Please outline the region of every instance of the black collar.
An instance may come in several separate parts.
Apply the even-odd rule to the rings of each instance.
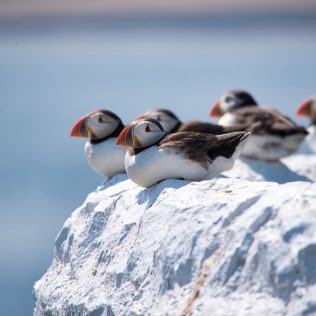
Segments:
[[[177,132],[180,127],[182,123],[182,122],[179,121],[177,125],[171,130],[169,132],[170,134],[175,133]]]

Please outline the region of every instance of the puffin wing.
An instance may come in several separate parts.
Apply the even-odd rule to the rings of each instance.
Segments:
[[[236,126],[225,126],[214,124],[208,122],[196,121],[189,121],[184,123],[179,127],[178,132],[196,132],[208,134],[219,135],[237,131],[243,131],[247,130],[250,126],[246,125]]]
[[[270,108],[248,107],[244,107],[234,111],[235,120],[236,124],[252,126],[251,132],[258,135],[269,134],[273,134],[278,135],[282,137],[295,134],[302,134],[306,136],[307,132],[305,128],[297,125],[293,120],[274,109]]]
[[[236,132],[220,135],[213,135],[194,132],[180,132],[172,134],[166,136],[160,141],[159,146],[161,148],[171,148],[176,150],[177,154],[182,154],[187,158],[199,162],[206,170],[209,164],[217,158],[221,156],[227,158],[231,158],[240,142],[246,138],[250,134],[246,132]]]
[[[285,136],[294,134],[298,134],[307,135],[308,131],[303,127],[296,124],[293,120],[276,110],[272,109],[267,109],[267,111],[271,111],[271,114],[274,115],[275,120],[273,125],[272,126],[271,132],[274,132],[282,136]]]

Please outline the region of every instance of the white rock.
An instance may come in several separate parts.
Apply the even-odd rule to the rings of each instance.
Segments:
[[[300,155],[293,155],[282,159],[281,161],[272,163],[257,160],[253,160],[243,157],[242,157],[236,161],[234,167],[230,170],[222,174],[227,177],[255,181],[270,181],[279,183],[279,184],[296,181],[316,181],[316,155],[308,155],[302,154]]]
[[[304,315],[316,313],[316,183],[294,182],[280,185],[274,182],[254,182],[223,177],[203,182],[191,182],[179,180],[166,180],[148,189],[144,189],[134,184],[122,174],[107,182],[95,192],[89,195],[83,205],[73,212],[56,239],[54,259],[46,274],[33,286],[36,305],[34,315],[178,315],[232,316],[239,315]]]
[[[296,154],[298,155],[293,155],[282,159],[282,162],[290,169],[297,174],[301,176],[306,177],[314,181],[316,181],[316,154]]]

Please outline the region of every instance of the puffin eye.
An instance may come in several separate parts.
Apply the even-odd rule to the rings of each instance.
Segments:
[[[147,124],[145,128],[145,132],[150,132],[151,131],[148,124]]]
[[[101,116],[98,117],[98,122],[101,123],[103,122],[103,120]]]
[[[159,115],[157,115],[157,120],[160,121],[161,121],[161,116]]]

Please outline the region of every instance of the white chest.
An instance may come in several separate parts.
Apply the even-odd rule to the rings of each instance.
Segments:
[[[125,163],[127,173],[131,180],[137,184],[144,187],[148,187],[166,179],[182,179],[196,181],[211,179],[217,176],[222,172],[231,169],[234,163],[234,160],[239,156],[239,151],[238,149],[230,160],[223,157],[216,158],[206,169],[199,163],[192,160],[188,159],[181,154],[176,153],[172,148],[165,149],[161,149],[157,146],[153,146],[134,156],[126,154]]]
[[[306,138],[306,141],[308,145],[313,152],[316,152],[316,126],[314,125],[313,125],[309,127],[308,130],[309,133]]]
[[[127,153],[125,160],[126,171],[131,180],[137,184],[144,187],[148,187],[166,179],[173,179],[200,180],[208,172],[200,164],[185,158],[181,155],[175,154],[172,149],[161,149],[157,146],[153,146],[140,153],[132,156]]]
[[[224,126],[231,126],[236,125],[235,118],[233,114],[231,113],[227,113],[225,114],[219,119],[218,124]]]
[[[116,138],[114,137],[98,144],[92,144],[89,142],[86,143],[85,148],[85,155],[88,162],[92,169],[98,173],[105,177],[111,177],[119,173],[125,173],[125,166],[124,162],[126,151],[124,147],[116,145]]]

